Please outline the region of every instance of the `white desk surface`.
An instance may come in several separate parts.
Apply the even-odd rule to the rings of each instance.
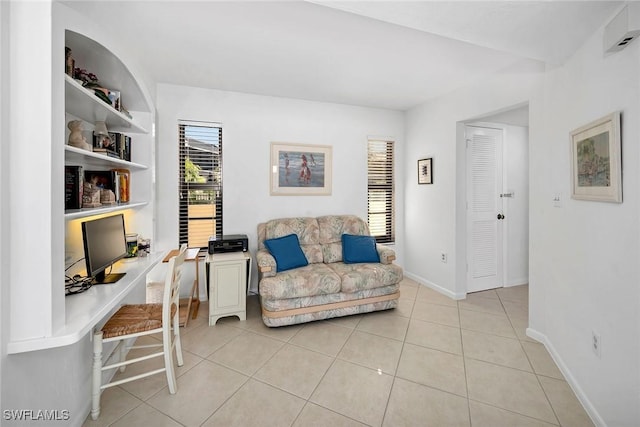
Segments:
[[[7,349],[9,354],[26,352],[70,345],[78,342],[115,308],[119,305],[134,287],[140,284],[144,286],[146,274],[165,256],[166,252],[152,253],[145,257],[139,257],[134,260],[128,259],[121,260],[113,266],[113,272],[126,272],[127,274],[116,283],[105,285],[95,285],[83,293],[65,296],[65,325],[57,331],[53,335],[18,341],[9,341]]]

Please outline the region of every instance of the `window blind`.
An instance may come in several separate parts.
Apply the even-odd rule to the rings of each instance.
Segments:
[[[394,242],[395,238],[394,233],[394,205],[393,156],[394,150],[393,145],[393,141],[375,140],[369,140],[368,145],[368,223],[371,235],[375,237],[377,242],[382,243],[387,243]]]
[[[222,227],[223,223],[222,212],[222,127],[217,123],[179,121],[179,245],[186,242],[189,248],[202,247],[207,247],[209,236],[222,237]]]

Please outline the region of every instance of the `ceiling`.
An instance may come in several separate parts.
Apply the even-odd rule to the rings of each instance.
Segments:
[[[112,31],[155,82],[399,110],[405,110],[480,79],[488,74],[529,61],[538,61],[554,65],[563,63],[600,26],[620,7],[621,2],[603,1],[501,1],[497,2],[425,1],[315,1],[254,2],[187,1],[64,1],[66,5],[81,12]]]

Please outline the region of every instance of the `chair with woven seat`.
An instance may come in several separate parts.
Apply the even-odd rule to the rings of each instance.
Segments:
[[[166,371],[169,392],[174,395],[177,389],[173,355],[175,350],[178,366],[183,366],[183,361],[179,329],[179,291],[182,265],[184,261],[187,247],[185,243],[180,249],[177,255],[169,260],[165,279],[162,303],[156,303],[124,305],[117,310],[100,330],[94,332],[93,355],[92,404],[91,416],[93,420],[98,419],[100,412],[100,399],[102,390],[107,388],[143,378]],[[102,375],[103,371],[119,368],[123,372],[127,365],[144,361],[159,356],[164,356],[164,367],[123,379],[102,384]],[[162,343],[151,345],[126,347],[127,340],[157,333],[162,333]],[[120,341],[113,354],[119,354],[119,362],[103,365],[103,343]],[[162,347],[161,351],[128,360],[124,360],[127,350],[147,347]]]

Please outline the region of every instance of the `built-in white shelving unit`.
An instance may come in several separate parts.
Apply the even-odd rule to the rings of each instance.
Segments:
[[[88,26],[81,20],[72,22],[53,38],[53,69],[54,93],[52,113],[56,130],[52,140],[52,207],[50,215],[53,233],[51,288],[47,284],[49,279],[39,279],[32,297],[39,301],[40,312],[51,310],[43,316],[26,308],[14,310],[11,314],[12,332],[7,348],[9,353],[20,353],[71,345],[80,341],[113,310],[144,282],[146,274],[162,259],[164,253],[156,253],[144,258],[121,261],[113,267],[127,273],[117,284],[96,286],[83,293],[65,297],[64,276],[68,264],[84,265],[80,261],[83,255],[80,227],[83,218],[120,212],[124,212],[126,232],[135,232],[154,240],[154,198],[155,145],[153,132],[155,112],[149,97],[144,92],[141,84],[117,55],[96,40],[100,31]],[[128,169],[130,173],[130,203],[87,209],[64,210],[64,203],[60,198],[64,193],[64,170],[67,165],[82,166],[84,170]],[[109,131],[122,133],[131,137],[131,162],[67,145],[68,132],[67,123],[71,120],[82,120],[88,142],[95,122],[104,121]],[[63,67],[56,67],[63,59],[55,59],[55,55],[62,55],[64,45],[71,48],[76,67],[83,68],[97,75],[101,86],[121,92],[121,103],[130,113],[130,117],[98,98],[94,93],[63,72]],[[63,248],[65,253],[64,258],[59,254]],[[64,236],[59,232],[60,228],[65,230]]]

